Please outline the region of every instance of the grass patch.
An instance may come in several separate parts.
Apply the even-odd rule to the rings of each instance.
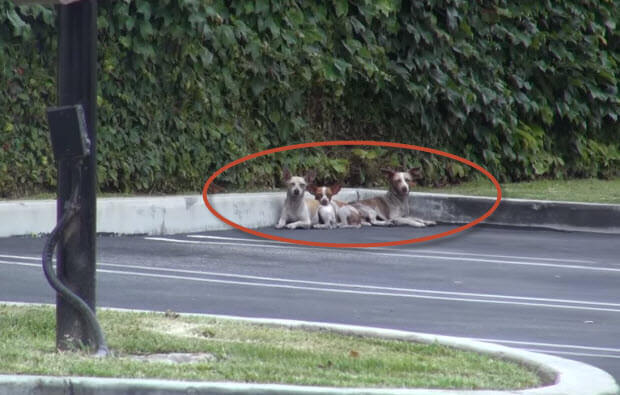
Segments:
[[[611,180],[589,179],[565,180],[541,180],[526,182],[500,184],[502,191],[502,196],[506,198],[515,198],[547,200],[616,204],[620,204],[620,177]],[[496,196],[496,190],[489,180],[483,178],[458,185],[438,188],[415,187],[415,191],[424,192],[458,194],[476,196]]]
[[[58,375],[243,382],[250,383],[273,383],[328,386],[475,389],[522,389],[541,385],[541,379],[533,370],[514,363],[470,352],[461,351],[436,344],[426,345],[399,341],[341,335],[322,331],[307,331],[248,324],[226,320],[147,313],[132,313],[109,311],[101,311],[98,315],[114,357],[101,359],[93,358],[82,352],[55,352],[55,317],[53,307],[21,307],[0,305],[0,373],[15,374]],[[173,352],[208,353],[214,357],[206,361],[184,364],[136,361],[130,356]]]

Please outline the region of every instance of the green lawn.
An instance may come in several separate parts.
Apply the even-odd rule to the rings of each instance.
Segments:
[[[53,307],[20,307],[0,305],[0,373],[9,374],[61,375],[84,376],[144,378],[161,378],[187,380],[280,383],[329,386],[485,389],[522,389],[541,385],[541,379],[534,371],[518,364],[470,352],[460,351],[437,344],[426,345],[399,341],[341,335],[323,331],[307,331],[247,324],[226,320],[180,316],[175,314],[135,313],[101,311],[98,315],[114,356],[101,359],[91,357],[81,351],[60,353],[55,350],[55,320]],[[172,352],[208,353],[212,358],[202,362],[183,364],[138,361],[130,356]]]
[[[620,177],[610,180],[589,179],[569,180],[543,180],[528,182],[500,184],[503,198],[517,198],[562,201],[620,204]],[[496,196],[496,190],[491,181],[484,179],[474,181],[444,188],[427,188],[417,187],[413,191],[440,193],[458,194],[478,196]]]

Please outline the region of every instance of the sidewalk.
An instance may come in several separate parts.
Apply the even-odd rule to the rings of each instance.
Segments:
[[[177,195],[158,197],[99,198],[97,204],[97,231],[101,233],[161,235],[229,229],[228,225],[221,222],[206,208],[201,195]],[[553,229],[563,231],[576,231],[620,234],[620,205],[545,201],[517,199],[503,199],[497,210],[482,223],[497,225]],[[271,227],[276,223],[285,197],[285,192],[272,193],[222,194],[209,195],[209,200],[215,209],[231,221],[249,228]],[[495,203],[495,198],[425,193],[410,193],[410,202],[414,216],[449,224],[465,224],[483,215]],[[56,223],[56,200],[25,200],[21,201],[0,201],[0,237],[49,233]],[[345,188],[338,195],[339,200],[348,201],[384,194],[384,190],[357,189]]]

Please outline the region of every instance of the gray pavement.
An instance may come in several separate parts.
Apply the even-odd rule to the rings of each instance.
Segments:
[[[101,306],[279,318],[361,325],[473,338],[582,361],[601,368],[620,380],[620,296],[617,290],[620,268],[618,256],[619,235],[546,231],[483,226],[434,242],[381,249],[329,249],[286,245],[255,238],[236,230],[172,236],[103,236],[98,238],[98,302]],[[0,300],[53,303],[53,295],[43,278],[38,261],[44,238],[13,237],[0,239]],[[338,242],[364,242],[406,239],[447,230],[449,225],[425,229],[399,228],[367,228],[356,230],[265,231],[294,238]]]

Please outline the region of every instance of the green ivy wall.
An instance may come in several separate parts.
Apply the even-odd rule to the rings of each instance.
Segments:
[[[211,172],[241,156],[272,147],[302,142],[341,139],[371,139],[422,145],[457,154],[481,164],[501,180],[525,180],[543,177],[617,177],[620,160],[620,102],[619,3],[615,0],[528,1],[458,0],[432,1],[369,0],[365,1],[171,0],[99,1],[98,140],[98,178],[102,191],[141,192],[199,191]],[[55,103],[56,34],[54,9],[37,6],[16,7],[10,0],[0,0],[0,197],[11,197],[55,189],[55,173],[45,118],[45,108]],[[373,185],[380,166],[423,165],[427,183],[453,182],[470,176],[470,169],[434,156],[369,147],[365,149],[346,149],[294,151],[253,162],[221,176],[217,183],[228,188],[256,188],[276,186],[283,164],[298,172],[313,166],[326,180],[340,179],[352,184]]]

